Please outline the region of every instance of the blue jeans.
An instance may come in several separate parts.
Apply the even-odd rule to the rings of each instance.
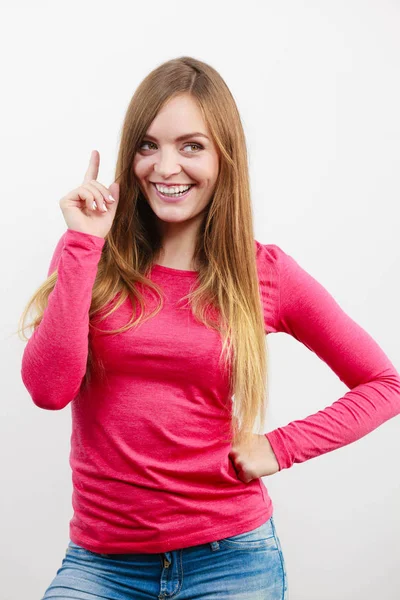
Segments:
[[[199,598],[203,600],[287,600],[287,575],[281,546],[272,516],[264,524],[248,532],[216,541],[163,553],[98,554],[85,549],[70,541],[61,566],[42,599],[75,600],[193,600]]]

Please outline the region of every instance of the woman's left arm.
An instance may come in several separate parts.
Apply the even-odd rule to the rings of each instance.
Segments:
[[[376,341],[342,309],[330,293],[289,255],[275,245],[269,245],[274,255],[279,275],[279,312],[277,316],[276,330],[289,334],[305,345],[323,360],[350,389],[346,394],[324,409],[303,419],[293,421],[285,426],[277,428],[265,434],[278,461],[281,470],[352,443],[375,429],[386,421],[400,413],[400,376],[392,363]]]

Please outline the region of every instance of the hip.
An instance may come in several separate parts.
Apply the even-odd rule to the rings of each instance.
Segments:
[[[216,599],[223,600],[287,600],[287,573],[281,545],[272,515],[265,523],[247,532],[202,544],[159,553],[137,553],[109,554],[92,552],[70,540],[61,566],[42,599],[58,597],[81,599],[85,593],[94,600],[105,598],[112,600],[145,599],[153,598],[157,600],[177,598],[181,600],[189,600],[198,597],[208,600]]]

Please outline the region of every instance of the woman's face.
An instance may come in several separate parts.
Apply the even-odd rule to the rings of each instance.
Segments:
[[[157,217],[162,221],[172,223],[180,223],[191,220],[204,211],[211,199],[215,188],[219,169],[219,160],[217,150],[196,103],[188,94],[171,99],[160,111],[152,122],[146,133],[134,158],[134,173],[147,200]],[[184,193],[182,198],[170,200],[157,191],[155,184],[172,188],[181,185],[193,184],[188,193]],[[177,139],[184,136],[186,139]]]

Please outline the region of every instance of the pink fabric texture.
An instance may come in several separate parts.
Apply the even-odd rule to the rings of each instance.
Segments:
[[[88,328],[92,289],[105,239],[68,229],[57,244],[47,275],[58,269],[58,278],[42,320],[24,349],[20,376],[35,405],[51,411],[71,407],[72,427],[70,461],[73,487],[73,516],[70,522],[70,540],[96,553],[157,553],[205,543],[249,531],[268,520],[274,509],[263,478],[246,484],[239,480],[229,457],[230,445],[221,436],[227,432],[232,408],[228,377],[217,367],[221,344],[218,334],[197,322],[181,299],[197,281],[197,273],[153,265],[150,277],[165,291],[164,306],[157,316],[122,334],[111,335]],[[332,295],[278,245],[256,243],[260,293],[263,305],[266,334],[284,332],[294,337],[322,359],[350,390],[324,410],[266,433],[282,470],[354,442],[400,412],[400,375],[374,339],[342,310]],[[132,316],[132,305],[128,299],[101,323],[95,315],[92,324],[106,331],[124,326]],[[106,376],[93,379],[88,389],[81,385],[86,369],[89,340],[95,358],[103,363]],[[156,307],[156,298],[144,289],[148,313]]]

